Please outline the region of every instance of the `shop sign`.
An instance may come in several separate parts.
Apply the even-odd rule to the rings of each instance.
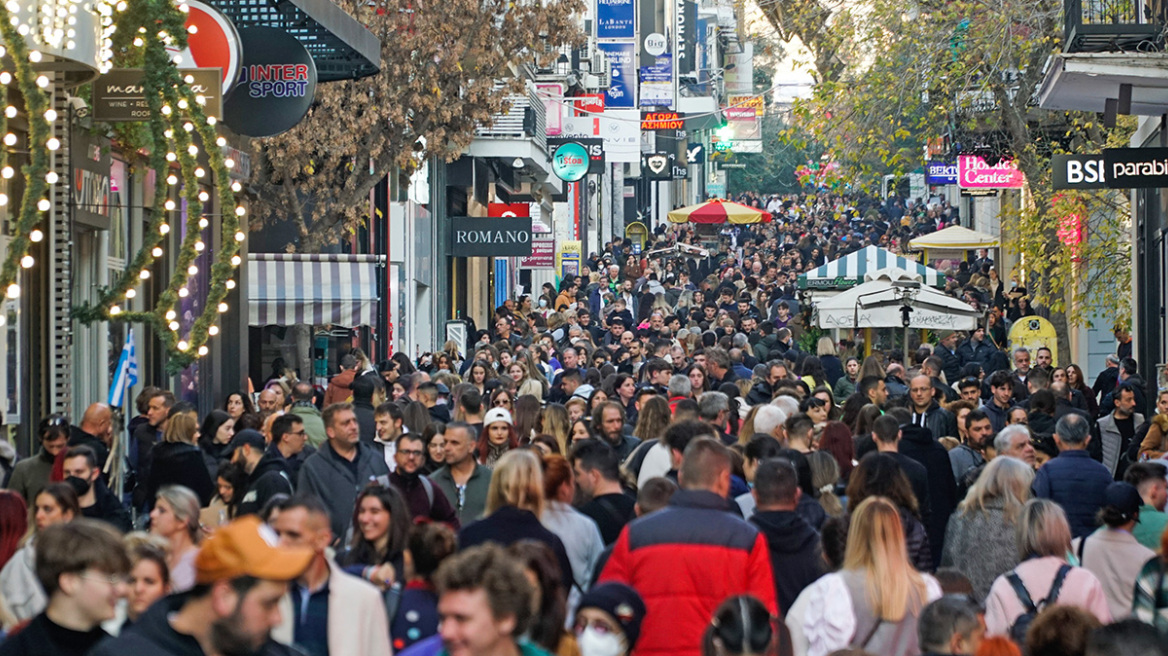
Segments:
[[[455,257],[467,257],[490,256],[494,257],[529,256],[532,251],[532,223],[530,217],[487,218],[475,217],[452,217],[452,234],[451,255]]]
[[[991,167],[982,157],[974,155],[961,155],[957,157],[958,180],[959,187],[967,189],[984,189],[1021,188],[1024,183],[1024,174],[1018,170],[1014,162],[1005,159]]]
[[[1116,189],[1139,188],[1155,188],[1168,187],[1168,148],[1124,148],[1120,149],[1107,149],[1103,151],[1104,168],[1107,186]]]
[[[597,32],[597,38],[608,39],[635,38],[635,22],[636,6],[633,0],[596,0]]]
[[[186,49],[180,51],[176,48],[167,48],[168,54],[182,56],[178,68],[184,71],[187,67],[196,68],[213,68],[220,69],[221,93],[226,94],[235,83],[239,75],[242,56],[242,49],[239,35],[231,21],[223,14],[216,9],[198,0],[186,0],[189,8],[185,24],[188,31]],[[195,27],[195,32],[190,32],[191,27]]]
[[[92,84],[91,105],[94,120],[109,122],[146,121],[151,117],[143,85],[144,75],[143,69],[135,68],[113,69],[97,78]],[[203,108],[206,115],[219,119],[223,116],[220,80],[221,72],[217,67],[185,70],[183,75],[190,75],[195,79],[191,86],[193,92],[205,96],[206,102]]]
[[[666,180],[674,178],[674,169],[673,162],[674,158],[669,153],[659,152],[645,156],[644,163],[644,167],[648,178],[654,180]]]
[[[567,182],[574,182],[583,178],[588,172],[590,165],[590,158],[588,150],[581,144],[574,142],[568,142],[562,144],[555,149],[552,159],[552,171],[560,179]]]
[[[597,48],[607,53],[610,69],[609,89],[605,92],[605,106],[611,108],[637,108],[637,73],[634,63],[637,44],[632,41],[614,43],[598,43]]]
[[[957,166],[954,162],[936,161],[930,161],[927,163],[926,176],[926,183],[932,185],[950,185],[957,184],[958,180],[958,171]]]
[[[542,234],[534,237],[532,241],[531,255],[520,260],[519,269],[554,269],[556,252],[554,235]]]
[[[289,130],[301,121],[313,102],[317,77],[317,72],[310,54],[295,37],[281,29],[270,27],[250,27],[239,31],[243,49],[243,63],[239,81],[226,98],[224,122],[237,133],[253,137],[273,136]]]
[[[589,116],[603,113],[605,108],[605,103],[604,94],[598,93],[592,94],[584,94],[568,98],[572,103],[576,116]]]
[[[557,274],[560,278],[569,275],[575,276],[580,274],[580,268],[582,257],[582,245],[580,241],[576,240],[567,240],[562,243],[561,248],[557,250],[555,267]]]
[[[573,139],[551,138],[547,139],[548,147],[555,152],[558,147],[564,144],[571,143],[575,143],[584,147],[588,154],[589,162],[588,173],[593,174],[603,174],[606,161],[604,147],[604,140],[598,137],[596,138],[577,138]]]
[[[527,203],[488,203],[488,217],[498,218],[521,217],[530,217],[530,205]]]
[[[73,195],[76,210],[75,217],[78,222],[96,229],[107,230],[111,229],[111,161],[107,140],[90,135],[86,130],[74,129],[72,133],[73,139],[72,175]]]
[[[745,107],[753,109],[756,116],[761,117],[765,114],[765,103],[762,96],[740,95],[730,95],[727,100],[728,107],[732,108]]]
[[[704,144],[700,143],[688,143],[686,151],[687,164],[704,164],[705,160],[705,151]]]
[[[642,112],[641,131],[674,130],[680,130],[684,129],[684,117],[678,112]]]
[[[1099,189],[1108,187],[1106,179],[1106,169],[1103,154],[1085,155],[1055,154],[1051,157],[1052,177],[1052,189],[1058,190],[1069,189]]]

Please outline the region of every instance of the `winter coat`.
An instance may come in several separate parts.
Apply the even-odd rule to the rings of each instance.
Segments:
[[[752,593],[773,615],[777,615],[776,591],[766,538],[752,525],[732,514],[725,499],[712,492],[703,490],[680,490],[674,494],[668,507],[631,522],[622,532],[600,577],[600,581],[615,581],[627,584],[639,592],[646,605],[647,610],[636,649],[638,656],[697,656],[702,653],[702,636],[715,610],[729,596]]]
[[[215,493],[216,488],[207,469],[203,453],[200,448],[194,445],[180,442],[161,442],[152,449],[152,463],[147,481],[147,495],[144,501],[149,508],[153,508],[158,490],[163,486],[180,485],[191,490],[199,497],[200,507],[208,506]]]
[[[940,443],[933,439],[923,430],[905,427],[898,447],[899,453],[910,458],[923,465],[928,475],[928,504],[929,512],[926,522],[926,527],[935,561],[940,556],[945,542],[945,532],[949,517],[960,502],[957,486],[948,452]]]
[[[844,376],[844,369],[839,357],[834,355],[825,355],[819,357],[823,366],[826,380],[833,388],[838,380]]]
[[[933,400],[924,414],[924,426],[929,432],[934,440],[944,437],[955,437],[959,435],[956,419],[952,413],[941,407],[937,401]],[[914,409],[913,414],[914,424],[916,419],[916,413]]]
[[[335,540],[343,540],[347,533],[358,493],[372,481],[389,487],[388,468],[382,455],[367,444],[360,442],[356,445],[356,477],[353,472],[352,464],[337,453],[327,441],[320,449],[306,460],[300,470],[297,488],[300,492],[317,495],[330,510],[331,526]]]
[[[748,520],[759,529],[767,541],[779,608],[789,609],[803,589],[824,573],[825,568],[820,537],[817,531],[793,511],[758,511]]]
[[[547,545],[555,555],[560,566],[565,591],[570,590],[574,582],[572,564],[562,541],[556,534],[541,524],[540,520],[532,512],[512,506],[503,506],[483,519],[470,523],[462,528],[458,536],[459,551],[488,542],[493,542],[502,546],[507,546],[522,540],[533,540]]]
[[[348,401],[352,396],[351,385],[356,375],[356,370],[344,370],[329,380],[327,389],[326,389],[323,402],[324,408],[335,403]]]
[[[1095,428],[1095,436],[1088,445],[1088,451],[1092,457],[1101,462],[1113,477],[1122,476],[1120,465],[1122,455],[1128,451],[1130,443],[1124,439],[1117,426],[1114,414],[1108,414],[1097,421]],[[1144,420],[1143,414],[1135,413],[1133,417],[1133,428],[1140,426]]]
[[[34,540],[30,539],[24,546],[17,550],[0,571],[0,594],[15,618],[19,621],[29,620],[44,611],[48,600],[36,576],[35,569],[35,549]]]
[[[924,525],[913,515],[907,509],[899,508],[900,515],[905,536],[907,549],[910,562],[919,572],[928,572],[933,570],[933,558],[927,532]]]
[[[318,449],[327,439],[322,417],[321,411],[312,404],[307,402],[297,402],[291,407],[291,412],[301,418],[307,438],[309,444]]]
[[[292,494],[291,474],[287,462],[279,453],[269,449],[262,456],[249,476],[245,490],[236,505],[236,517],[252,514],[258,514],[272,497],[277,494]]]
[[[845,375],[833,384],[833,392],[837,405],[842,405],[846,400],[849,397],[857,391],[857,383]]]
[[[364,656],[390,656],[392,652],[390,641],[389,621],[384,600],[380,591],[371,584],[346,572],[335,562],[329,561],[327,639],[329,654],[360,654]],[[282,644],[293,645],[295,622],[292,594],[286,593],[280,601],[281,624],[272,629],[272,639]]]
[[[104,521],[116,528],[122,533],[129,533],[133,528],[130,514],[128,510],[108,488],[99,476],[93,484],[95,492],[95,504],[87,508],[82,508],[82,515],[87,518]]]
[[[1168,415],[1157,415],[1152,418],[1147,432],[1139,448],[1139,455],[1143,456],[1146,452],[1151,459],[1160,458],[1168,449]]]
[[[1016,524],[1006,520],[1003,502],[999,499],[992,499],[986,502],[984,510],[954,511],[948,522],[939,566],[956,568],[969,579],[976,599],[980,602],[987,596],[994,581],[998,576],[1013,569],[1019,562],[1016,538]]]
[[[958,350],[951,351],[943,346],[939,345],[933,353],[942,359],[942,370],[945,376],[946,381],[951,384],[956,382],[960,377],[961,368],[965,363]]]
[[[1065,450],[1038,469],[1032,487],[1034,497],[1050,499],[1060,504],[1066,513],[1073,537],[1080,537],[1093,531],[1096,526],[1096,515],[1103,503],[1105,489],[1113,482],[1112,476],[1104,466],[1092,459],[1085,449]]]

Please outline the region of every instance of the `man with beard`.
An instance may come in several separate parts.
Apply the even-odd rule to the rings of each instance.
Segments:
[[[461,526],[457,513],[443,491],[419,471],[426,460],[425,445],[420,435],[408,434],[400,434],[396,441],[396,450],[394,456],[397,465],[389,475],[389,482],[401,492],[413,520],[421,518],[431,521],[446,523],[456,530]]]
[[[573,448],[571,458],[576,484],[582,501],[581,512],[594,520],[600,530],[605,545],[614,543],[624,526],[635,517],[636,500],[624,492],[620,482],[619,464],[615,453],[609,445],[599,440],[582,440]]]
[[[246,516],[218,529],[203,543],[196,557],[196,586],[188,592],[171,595],[159,601],[115,639],[105,641],[89,653],[93,656],[124,656],[128,654],[150,654],[154,656],[293,656],[299,652],[271,640],[270,631],[281,623],[280,602],[288,590],[288,583],[304,573],[315,556],[310,548],[278,546],[278,535],[255,516]]]

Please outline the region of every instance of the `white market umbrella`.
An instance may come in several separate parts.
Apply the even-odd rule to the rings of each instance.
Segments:
[[[971,330],[976,326],[981,313],[968,304],[922,284],[922,276],[896,267],[892,267],[865,275],[868,281],[815,304],[816,323],[822,329],[902,328],[901,307],[903,303],[898,285],[905,286],[917,285],[915,298],[911,301],[910,329],[948,330]]]

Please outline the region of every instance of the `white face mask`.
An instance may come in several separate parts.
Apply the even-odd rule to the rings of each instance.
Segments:
[[[618,634],[601,632],[592,626],[588,626],[578,635],[578,646],[582,656],[622,656],[625,651],[623,639]]]

